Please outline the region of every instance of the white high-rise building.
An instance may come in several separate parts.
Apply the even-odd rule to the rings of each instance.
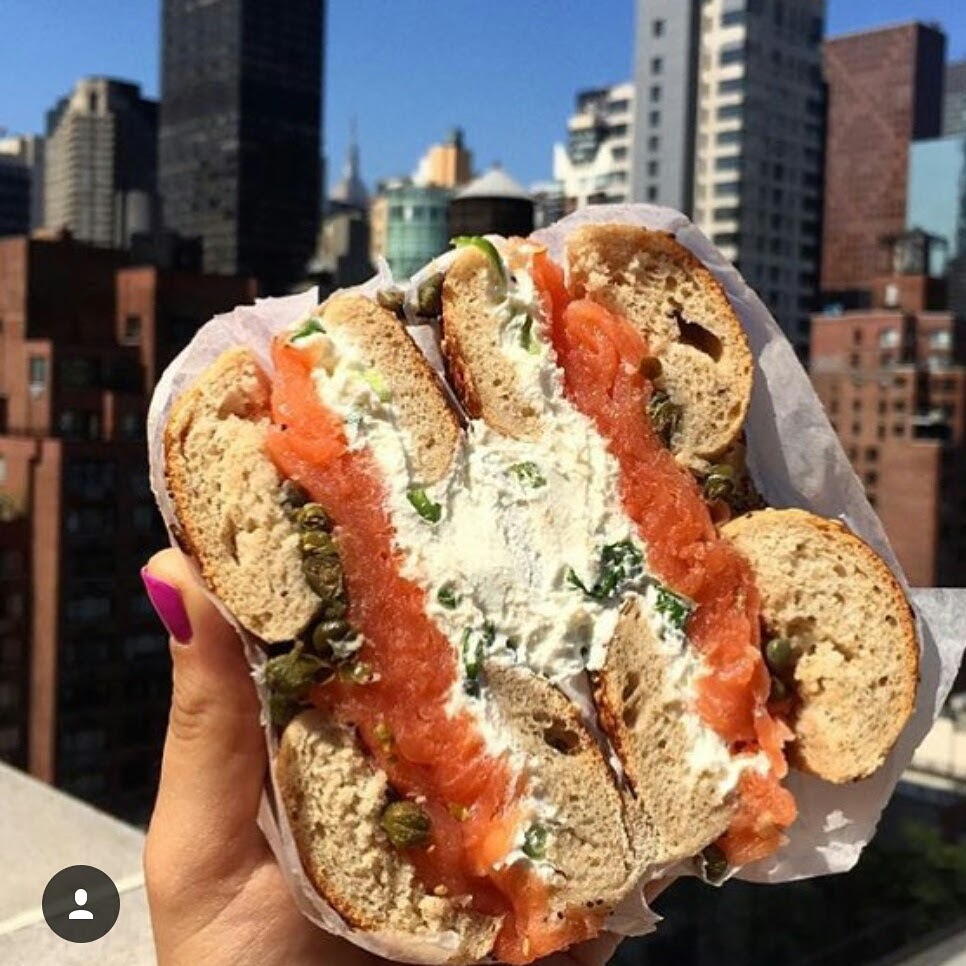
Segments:
[[[44,225],[51,230],[67,229],[79,240],[105,246],[128,247],[133,233],[153,229],[156,195],[157,141],[157,102],[143,98],[138,85],[107,78],[95,77],[78,81],[70,95],[63,97],[47,115],[44,205]]]
[[[589,204],[623,202],[629,200],[631,185],[631,157],[634,85],[628,81],[612,87],[579,92],[576,99],[576,113],[568,120],[568,143],[555,145],[553,163],[554,180],[561,186],[567,211]]]
[[[794,342],[803,342],[818,286],[824,112],[821,52],[825,11],[825,0],[638,0],[631,192],[633,200],[664,204],[684,210],[740,269]]]

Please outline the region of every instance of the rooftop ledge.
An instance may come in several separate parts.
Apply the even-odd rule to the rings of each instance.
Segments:
[[[0,855],[3,865],[0,875],[0,961],[7,966],[34,966],[38,963],[56,963],[60,966],[89,966],[93,961],[102,966],[147,966],[156,962],[145,895],[141,861],[144,833],[10,767],[0,763]],[[56,872],[73,865],[91,865],[103,871],[113,880],[120,894],[120,914],[110,933],[93,943],[72,943],[62,939],[49,929],[40,910],[44,887]]]

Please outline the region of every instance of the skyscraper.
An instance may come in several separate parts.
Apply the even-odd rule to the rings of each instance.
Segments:
[[[638,0],[637,46],[635,59],[634,148],[631,179],[633,200],[665,204],[686,211],[731,261],[736,261],[749,284],[760,293],[792,341],[803,342],[817,287],[824,109],[820,46],[824,27],[825,0]]]
[[[835,37],[825,43],[825,72],[828,85],[828,131],[826,151],[824,229],[821,286],[827,300],[857,305],[874,277],[883,273],[888,256],[887,241],[905,230],[910,142],[940,135],[944,72],[945,36],[939,29],[914,22],[905,25]]]
[[[944,90],[942,134],[947,136],[966,133],[966,60],[948,64],[946,69]]]
[[[157,102],[142,97],[139,85],[102,77],[84,78],[47,113],[45,161],[44,226],[53,230],[68,229],[76,239],[104,246],[127,247],[134,231],[151,231],[156,194],[157,126]]]
[[[472,153],[465,147],[463,131],[457,127],[452,130],[445,142],[432,145],[420,160],[413,178],[414,183],[454,189],[468,183],[472,177]]]
[[[170,690],[166,640],[139,583],[138,569],[166,540],[149,485],[144,430],[149,398],[161,371],[208,317],[254,297],[254,281],[124,265],[125,253],[64,239],[17,237],[0,242],[0,554],[0,758],[131,821],[145,822],[153,800]]]
[[[630,180],[634,85],[626,82],[611,87],[578,92],[576,99],[576,113],[568,120],[568,141],[566,145],[558,144],[554,147],[554,179],[562,186],[566,210],[570,211],[587,204],[626,202],[630,196],[631,187]]]
[[[882,521],[912,586],[964,586],[966,566],[962,551],[966,525],[966,326],[945,308],[943,281],[929,276],[929,238],[916,231],[897,238],[892,260],[896,270],[871,282],[871,307],[816,316],[812,320],[811,377],[853,466]]]
[[[303,276],[314,249],[320,216],[324,0],[206,0],[164,0],[162,18],[162,94],[160,144],[160,185],[164,224],[184,235],[202,237],[205,271],[257,276],[265,293],[281,293]]]
[[[0,235],[23,234],[43,225],[44,211],[44,138],[34,135],[0,137]]]

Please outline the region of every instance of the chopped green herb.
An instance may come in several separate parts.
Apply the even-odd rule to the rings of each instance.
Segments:
[[[532,317],[527,314],[520,330],[520,343],[522,347],[531,354],[536,355],[540,353],[540,343],[533,331],[534,325],[534,321]]]
[[[602,600],[609,599],[627,583],[641,576],[643,572],[643,555],[630,539],[604,546],[601,553],[601,560],[598,579],[589,589],[572,568],[568,570],[566,578],[569,585],[596,599]]]
[[[464,689],[470,696],[478,696],[480,692],[480,681],[485,653],[494,643],[496,634],[495,626],[491,622],[486,622],[481,629],[466,628],[463,633],[461,645],[463,662],[465,674]]]
[[[456,609],[460,602],[461,598],[456,594],[454,585],[450,582],[441,586],[437,593],[437,600],[439,604],[447,609],[452,610]]]
[[[451,243],[457,248],[472,246],[481,251],[489,260],[496,274],[502,290],[507,290],[507,275],[503,260],[496,248],[487,238],[479,236],[459,236],[451,239]]]
[[[536,463],[531,461],[526,461],[509,466],[509,471],[524,487],[537,488],[545,486],[547,482]]]
[[[442,508],[440,504],[432,502],[423,489],[413,489],[406,494],[409,501],[419,515],[426,520],[432,523],[438,522],[441,518],[442,512]]]
[[[534,823],[525,832],[522,850],[526,855],[532,859],[543,859],[546,855],[546,849],[548,837],[548,830],[546,826],[540,823]]]
[[[659,584],[655,584],[656,594],[655,610],[664,617],[675,630],[682,631],[695,606],[693,602],[687,598],[674,592],[669,588]]]
[[[380,402],[386,403],[390,401],[392,394],[388,383],[381,373],[376,369],[369,369],[362,373],[363,378],[373,391],[374,391]]]
[[[303,323],[303,325],[288,339],[292,343],[315,334],[324,334],[325,330],[317,318],[311,317]]]

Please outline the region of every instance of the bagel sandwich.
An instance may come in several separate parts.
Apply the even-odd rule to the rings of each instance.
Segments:
[[[856,536],[802,511],[763,510],[742,462],[753,361],[739,320],[714,277],[669,235],[613,224],[573,232],[563,268],[533,241],[466,239],[414,297],[424,317],[439,317],[451,399],[408,333],[395,292],[337,295],[275,338],[269,373],[243,345],[224,353],[174,405],[165,433],[165,470],[183,548],[195,558],[206,584],[266,650],[260,675],[278,741],[273,774],[306,874],[321,896],[357,931],[445,939],[451,962],[529,962],[599,933],[611,912],[645,880],[685,863],[711,882],[774,852],[793,831],[796,803],[784,783],[790,765],[834,782],[852,781],[879,768],[912,709],[919,656],[910,610],[892,573]],[[877,602],[874,638],[862,634],[870,600]],[[863,717],[862,742],[843,754],[858,718]]]

